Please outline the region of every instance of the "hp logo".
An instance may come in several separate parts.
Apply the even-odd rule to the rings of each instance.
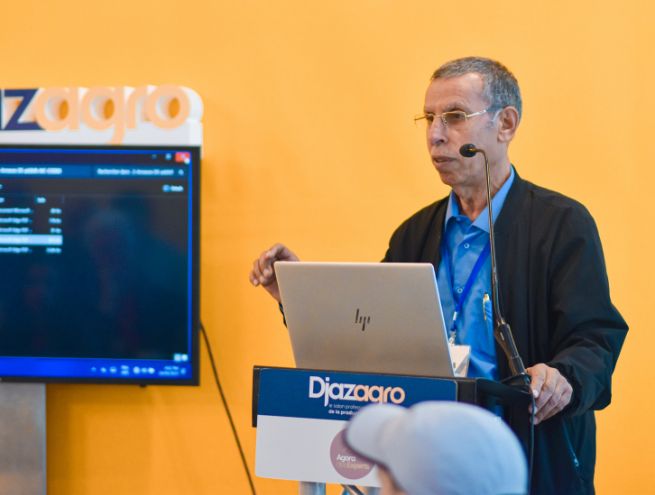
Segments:
[[[368,324],[370,324],[371,318],[372,317],[368,316],[360,315],[360,309],[358,308],[357,307],[355,319],[355,324],[361,324],[362,326],[361,331],[365,331],[367,323]]]

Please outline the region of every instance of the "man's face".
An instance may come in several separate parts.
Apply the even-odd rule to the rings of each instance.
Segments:
[[[435,115],[433,121],[428,124],[426,134],[428,149],[435,167],[444,183],[452,187],[464,187],[479,186],[485,182],[483,159],[479,156],[467,158],[461,156],[459,150],[462,145],[472,143],[486,151],[491,165],[503,158],[507,148],[497,140],[498,130],[494,111],[471,117],[455,124],[446,126],[438,116],[444,112],[455,111],[462,111],[468,114],[483,111],[491,105],[483,95],[483,79],[478,73],[470,73],[463,76],[433,80],[426,91],[424,111],[426,115]]]

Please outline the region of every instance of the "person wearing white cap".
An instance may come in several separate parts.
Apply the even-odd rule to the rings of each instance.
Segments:
[[[519,441],[507,425],[495,415],[477,406],[454,402],[422,402],[408,409],[391,404],[378,404],[365,407],[353,417],[346,430],[346,440],[351,449],[377,464],[382,490],[380,495],[525,495],[528,490],[528,473],[526,459]]]

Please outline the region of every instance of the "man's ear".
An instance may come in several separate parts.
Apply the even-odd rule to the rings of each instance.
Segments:
[[[497,117],[498,141],[500,142],[509,143],[514,137],[520,121],[518,112],[516,108],[512,106],[507,106],[500,111]]]

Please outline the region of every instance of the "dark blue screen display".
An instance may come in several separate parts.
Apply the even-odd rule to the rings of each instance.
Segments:
[[[194,147],[163,148],[123,147],[0,147],[0,378],[4,380],[163,383],[196,384],[198,367],[197,347],[198,305],[198,259],[199,149]]]

